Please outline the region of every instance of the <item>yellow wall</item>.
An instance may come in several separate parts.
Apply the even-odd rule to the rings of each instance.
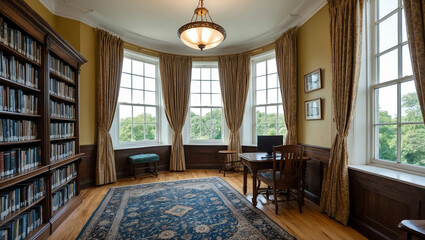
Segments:
[[[298,58],[298,129],[299,143],[325,147],[331,147],[334,131],[332,121],[332,93],[331,70],[331,53],[330,46],[329,23],[328,5],[326,5],[297,30]],[[317,98],[322,98],[322,120],[305,120],[305,114],[304,105],[306,100],[316,99]],[[304,77],[303,76],[321,67],[322,89],[307,93],[304,92]]]
[[[96,132],[96,91],[95,87],[96,77],[96,62],[97,40],[97,34],[93,28],[85,24],[78,21],[54,15],[38,0],[25,0],[26,3],[33,9],[44,19],[67,41],[89,61],[81,67],[80,78],[80,144],[82,145],[95,144]]]

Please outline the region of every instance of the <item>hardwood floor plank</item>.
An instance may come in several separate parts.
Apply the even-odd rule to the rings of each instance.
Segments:
[[[279,215],[274,214],[274,206],[271,201],[267,201],[263,196],[259,195],[257,207],[263,211],[273,220],[298,239],[346,239],[361,240],[366,238],[352,228],[344,226],[337,222],[320,213],[319,206],[307,200],[303,208],[303,213],[299,214],[296,202],[281,202],[279,206]],[[218,173],[218,170],[188,170],[184,172],[159,172],[158,178],[152,177],[140,177],[134,181],[134,177],[122,179],[113,184],[86,189],[81,191],[83,201],[81,205],[68,217],[50,237],[49,239],[75,239],[107,193],[109,188],[122,186],[156,182],[181,180],[186,179],[220,176],[239,192],[242,193],[243,181],[243,173],[226,173],[226,177]],[[251,183],[251,179],[248,178],[248,189],[246,197],[250,202],[252,197]]]

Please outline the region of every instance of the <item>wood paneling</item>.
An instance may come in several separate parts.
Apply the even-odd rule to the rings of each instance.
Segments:
[[[184,149],[186,161],[186,169],[218,169],[221,164],[218,159],[218,151],[223,150],[227,150],[227,145],[184,145]]]
[[[84,145],[80,146],[80,152],[84,154],[82,158],[79,166],[80,176],[80,188],[83,189],[93,186],[95,186],[95,180],[96,162],[97,150],[97,146],[93,144],[94,145]]]
[[[371,239],[399,239],[401,233],[397,226],[400,221],[404,219],[425,219],[425,208],[422,206],[425,201],[425,189],[420,188],[355,170],[349,168],[350,186],[350,200],[351,204],[349,225]]]

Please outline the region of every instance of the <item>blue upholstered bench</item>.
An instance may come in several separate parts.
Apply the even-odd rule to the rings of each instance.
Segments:
[[[158,175],[156,166],[156,162],[159,161],[159,156],[156,154],[151,153],[147,154],[142,154],[132,155],[128,157],[128,161],[131,165],[133,175],[136,180],[135,168],[136,166],[141,165],[145,165],[144,169],[148,169],[148,173],[155,175],[157,177]],[[153,163],[154,168],[152,172],[151,170],[151,163]]]

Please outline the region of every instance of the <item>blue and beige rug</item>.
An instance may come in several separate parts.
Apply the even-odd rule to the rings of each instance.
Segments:
[[[95,212],[82,230],[78,238],[83,240],[88,239],[191,239],[246,239],[250,240],[267,239],[296,239],[273,221],[261,211],[253,207],[247,199],[219,177],[209,178],[195,179],[167,182],[163,182],[111,188]]]

